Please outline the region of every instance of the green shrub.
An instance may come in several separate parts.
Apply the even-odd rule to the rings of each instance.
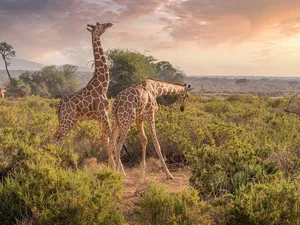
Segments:
[[[236,195],[232,197],[233,200],[227,212],[227,224],[233,225],[246,224],[250,225],[287,224],[300,224],[300,187],[298,181],[279,177],[279,178],[267,183],[249,184],[240,188]]]
[[[172,194],[167,193],[163,187],[159,185],[155,183],[150,186],[140,202],[140,207],[137,216],[137,220],[138,224],[161,225],[159,224],[170,225],[183,225],[210,224],[209,213],[208,215],[209,208],[204,202],[200,202],[197,192],[193,189],[187,190],[180,193]]]
[[[116,211],[116,205],[118,204],[120,191],[122,190],[122,181],[119,175],[107,170],[101,171],[93,175],[84,171],[75,171],[59,169],[49,165],[32,165],[28,171],[21,170],[17,173],[12,174],[2,183],[0,183],[0,224],[11,224],[19,220],[30,218],[37,224],[121,224],[123,221],[123,217],[120,213]]]

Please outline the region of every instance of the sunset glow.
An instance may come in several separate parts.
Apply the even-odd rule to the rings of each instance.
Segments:
[[[187,75],[223,75],[286,76],[300,76],[300,68],[299,64],[300,54],[300,0],[286,0],[187,0],[183,1],[167,0],[51,0],[22,0],[18,1],[6,0],[0,0],[0,40],[12,44],[19,58],[30,60],[47,65],[69,63],[84,66],[92,57],[91,41],[90,33],[86,31],[86,23],[111,22],[115,25],[102,36],[102,45],[105,50],[113,48],[125,48],[137,50],[143,53],[152,55],[158,60],[166,60],[187,73]]]

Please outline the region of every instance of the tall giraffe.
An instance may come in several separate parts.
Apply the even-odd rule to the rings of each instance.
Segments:
[[[58,112],[59,126],[57,131],[54,136],[56,144],[61,144],[69,130],[74,127],[74,126],[78,120],[97,120],[99,124],[103,139],[108,155],[108,166],[114,166],[114,161],[110,151],[109,140],[111,134],[111,130],[108,115],[109,102],[107,98],[107,93],[110,80],[110,75],[105,55],[100,42],[100,36],[112,25],[111,23],[99,24],[98,21],[96,25],[87,25],[87,30],[91,32],[95,66],[94,74],[92,78],[86,86],[77,92],[64,96],[61,101],[58,108]]]
[[[189,86],[168,82],[151,79],[144,79],[139,85],[125,89],[116,96],[112,109],[113,119],[111,143],[112,149],[114,149],[117,165],[117,171],[121,167],[122,171],[123,169],[120,159],[120,153],[122,146],[126,139],[129,129],[133,122],[136,122],[138,128],[142,146],[142,162],[141,162],[143,177],[145,174],[145,169],[146,165],[145,161],[146,153],[147,138],[144,131],[143,121],[147,122],[155,149],[162,163],[164,171],[168,179],[174,179],[167,167],[164,161],[159,143],[157,138],[155,126],[155,113],[158,108],[156,98],[163,95],[170,95],[179,94],[180,110],[184,111],[184,104],[185,100],[188,96],[188,91],[193,90]]]

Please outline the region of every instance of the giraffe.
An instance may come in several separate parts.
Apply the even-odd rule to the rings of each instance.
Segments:
[[[13,93],[15,98],[21,97],[19,98],[24,98],[28,96],[28,93],[26,88],[1,88],[0,91],[1,97],[4,98],[7,93]]]
[[[11,88],[9,89],[5,89],[5,94],[8,93],[13,93],[15,98],[21,97],[19,98],[24,98],[28,96],[28,92],[26,88]]]
[[[117,163],[116,167],[118,172],[120,167],[123,171],[123,167],[120,160],[120,152],[123,144],[126,139],[129,130],[132,123],[135,122],[138,128],[142,146],[142,160],[141,164],[143,177],[144,177],[146,164],[145,162],[146,152],[147,138],[145,134],[143,122],[146,121],[148,125],[154,146],[163,166],[164,171],[168,179],[174,179],[167,167],[164,161],[158,139],[157,138],[155,126],[155,113],[158,108],[156,98],[163,95],[179,94],[180,110],[184,112],[184,104],[185,100],[188,96],[188,92],[193,89],[190,86],[186,87],[186,85],[151,79],[144,79],[138,86],[130,87],[120,92],[115,98],[112,109],[113,120],[112,129],[111,146],[115,153],[115,157]]]
[[[4,98],[5,96],[6,90],[7,92],[6,88],[1,88],[0,91],[1,97]]]
[[[107,93],[110,80],[110,76],[106,58],[100,42],[100,36],[113,24],[109,23],[101,24],[97,22],[96,25],[87,25],[87,30],[92,34],[92,42],[95,66],[94,74],[92,78],[86,86],[77,92],[64,96],[60,102],[58,109],[59,126],[57,131],[54,136],[57,145],[61,144],[69,130],[74,127],[74,126],[78,120],[97,120],[102,134],[103,140],[108,156],[108,165],[114,167],[114,162],[111,152],[110,154],[109,138],[111,135],[111,129],[108,116],[109,101],[107,98]]]

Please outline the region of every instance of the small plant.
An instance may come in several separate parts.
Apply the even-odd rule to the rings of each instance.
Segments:
[[[162,225],[160,224],[169,225],[185,225],[206,224],[210,224],[209,214],[208,213],[209,207],[204,202],[200,202],[196,190],[192,189],[184,191],[180,193],[170,194],[165,191],[164,187],[154,183],[150,187],[143,197],[140,203],[140,208],[137,215],[137,220],[138,224],[151,225]]]

